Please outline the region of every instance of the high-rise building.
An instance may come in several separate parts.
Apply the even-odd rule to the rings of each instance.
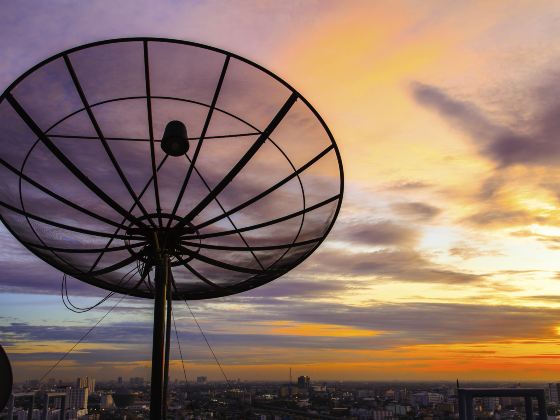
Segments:
[[[409,398],[409,393],[407,388],[402,388],[396,391],[395,399],[396,401],[401,403],[406,402],[408,402]]]
[[[81,377],[77,378],[76,385],[77,388],[88,388],[88,393],[92,395],[95,391],[95,380],[94,378],[90,378],[87,376],[85,377]]]
[[[205,376],[198,376],[197,379],[197,384],[206,384],[207,380],[207,377]]]
[[[8,419],[15,415],[14,413],[18,412],[23,412],[27,413],[25,419],[31,418],[35,403],[35,392],[30,393],[15,393],[11,394],[8,404]],[[23,416],[23,414],[18,414],[18,416]]]
[[[299,376],[298,379],[298,388],[303,388],[301,389],[309,388],[311,382],[309,376]]]
[[[67,387],[66,390],[66,403],[65,407],[68,409],[87,409],[88,399],[88,387],[81,388],[77,388]]]
[[[105,394],[101,395],[100,403],[100,407],[103,409],[109,409],[114,408],[115,405],[114,402],[112,394]]]
[[[560,383],[549,383],[548,385],[549,401],[555,403],[559,403],[560,401]]]
[[[43,394],[43,406],[41,415],[41,419],[60,418],[64,411],[66,406],[67,401],[67,393],[59,392],[47,392]]]

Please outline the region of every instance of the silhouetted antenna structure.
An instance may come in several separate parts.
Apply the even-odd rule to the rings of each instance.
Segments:
[[[115,293],[154,299],[154,319],[151,410],[151,419],[162,419],[167,384],[172,301],[216,298],[250,290],[278,278],[305,260],[326,238],[340,210],[343,191],[343,173],[340,155],[332,135],[320,115],[295,89],[268,70],[240,56],[211,47],[184,41],[149,38],[129,38],[92,43],[57,54],[24,73],[0,96],[0,217],[8,229],[28,250],[67,275],[99,287]],[[75,307],[68,301],[65,281],[61,292],[68,307],[78,312],[89,309]]]
[[[13,374],[11,365],[7,355],[2,346],[0,344],[0,376],[3,380],[0,380],[0,412],[4,409],[8,402],[12,393],[13,383]]]

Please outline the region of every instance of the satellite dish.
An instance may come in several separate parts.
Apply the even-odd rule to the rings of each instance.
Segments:
[[[20,76],[0,97],[0,217],[8,229],[31,252],[66,274],[90,284],[119,293],[155,299],[152,381],[152,418],[160,418],[162,401],[160,385],[166,365],[161,363],[165,346],[166,310],[174,299],[209,299],[250,290],[278,278],[305,260],[323,242],[339,213],[343,191],[343,173],[340,155],[332,135],[320,115],[294,88],[269,71],[244,58],[222,50],[190,42],[149,38],[130,38],[99,42],[71,49],[47,59]]]
[[[0,344],[0,407],[0,411],[2,411],[8,402],[11,395],[13,384],[13,375],[11,366],[7,354]]]

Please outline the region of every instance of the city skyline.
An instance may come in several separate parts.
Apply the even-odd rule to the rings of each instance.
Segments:
[[[232,51],[261,64],[292,84],[322,114],[340,147],[346,175],[344,204],[336,226],[319,250],[294,271],[258,289],[231,297],[190,303],[229,378],[249,380],[288,378],[288,372],[329,380],[439,380],[556,381],[560,379],[560,321],[558,242],[560,238],[558,209],[560,172],[553,165],[560,160],[557,90],[560,6],[551,2],[477,2],[451,5],[445,2],[313,2],[166,2],[123,2],[111,10],[103,2],[35,4],[24,2],[5,5],[0,28],[0,86],[2,90],[30,66],[64,49],[89,42],[125,36],[159,36],[199,42]],[[12,360],[16,382],[41,377],[119,298],[83,315],[68,312],[60,301],[61,275],[29,253],[2,227],[0,237],[4,252],[0,257],[0,341]],[[83,374],[101,380],[118,377],[150,377],[152,302],[127,297],[49,377],[73,379]],[[221,375],[186,306],[177,301],[175,315],[188,376],[219,380]],[[96,302],[103,292],[69,279],[69,292],[80,307]],[[171,381],[184,377],[175,337],[172,341]]]
[[[357,416],[366,419],[395,420],[431,415],[438,418],[468,418],[469,409],[483,416],[499,415],[503,419],[515,419],[524,414],[529,417],[543,418],[543,409],[549,415],[558,415],[560,383],[539,384],[531,388],[524,384],[495,384],[489,389],[486,384],[461,384],[450,382],[331,382],[315,381],[308,376],[299,376],[296,380],[284,383],[275,381],[219,383],[208,382],[206,377],[200,377],[190,385],[177,381],[171,382],[169,396],[170,414],[176,417],[203,416],[208,419],[222,414],[261,418],[271,414],[285,414],[314,417],[334,415],[338,417]],[[96,379],[85,377],[68,384],[49,379],[49,384],[28,383],[18,387],[3,414],[7,413],[8,419],[42,415],[47,418],[59,418],[63,415],[80,419],[103,419],[110,420],[149,413],[149,385],[141,378],[130,378],[129,382],[120,377],[115,381],[101,382],[93,392],[83,387],[86,383],[94,385]]]

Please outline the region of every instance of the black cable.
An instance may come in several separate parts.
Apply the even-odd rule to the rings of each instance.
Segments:
[[[120,304],[123,299],[129,295],[123,295],[117,302],[117,303],[110,308],[108,312],[91,327],[64,355],[38,380],[41,382],[72,352],[91,332],[96,327],[115,309],[118,304]]]
[[[212,354],[214,359],[220,370],[225,380],[228,387],[232,387],[231,386],[230,382],[223,368],[219,361],[208,340],[197,319],[189,305],[186,299],[184,297],[184,301],[190,313],[198,328],[206,343]],[[178,292],[177,286],[172,275],[171,277],[171,283],[177,294]],[[175,324],[174,317],[173,319]],[[175,330],[177,332],[176,327]],[[181,356],[182,358],[182,353]]]
[[[62,301],[65,307],[69,310],[75,313],[84,313],[89,311],[93,309],[103,303],[108,299],[114,295],[114,292],[111,292],[104,297],[97,303],[93,306],[84,308],[78,307],[71,302],[68,295],[67,284],[67,277],[65,273],[62,280],[61,290]]]
[[[184,301],[199,330],[212,354],[214,359],[220,370],[225,379],[228,388],[231,387],[231,386],[230,382],[225,373],[225,372],[209,342],[196,317],[190,307],[186,299],[184,299]]]
[[[64,354],[60,357],[54,365],[50,367],[48,371],[38,380],[41,382],[62,362],[97,326],[121,303],[124,298],[129,295],[124,294],[109,310],[109,311],[102,316],[86,333],[82,335],[78,341]],[[125,284],[128,283],[133,276],[131,276],[126,280]],[[124,278],[132,273],[130,271],[122,277]]]
[[[62,282],[61,287],[61,294],[63,303],[66,308],[71,311],[75,313],[84,313],[89,311],[100,305],[113,296],[117,292],[111,292],[104,297],[97,303],[89,307],[82,308],[77,306],[72,303],[68,295],[67,279],[67,275],[63,274]],[[126,277],[136,270],[138,271],[138,268],[133,268],[121,277],[117,285],[118,286],[124,281]],[[131,279],[129,278],[126,282],[127,282]]]
[[[183,356],[180,342],[178,333],[174,316],[172,312],[172,317],[175,333],[179,351],[182,364],[182,369],[183,369],[186,386],[188,387],[188,383],[187,376],[185,368]]]

